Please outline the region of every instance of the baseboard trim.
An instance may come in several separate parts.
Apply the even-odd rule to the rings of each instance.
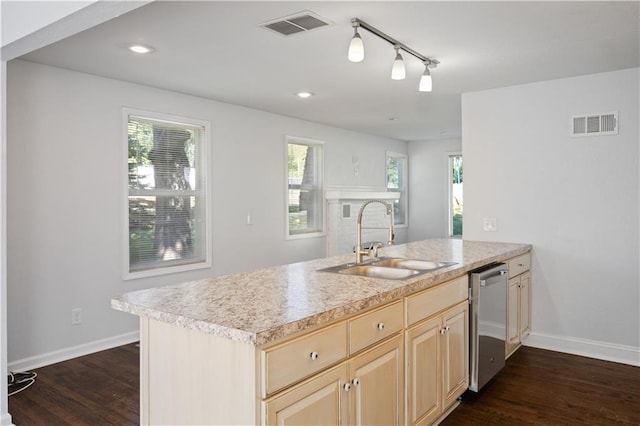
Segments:
[[[139,341],[139,331],[132,332],[71,347],[19,360],[9,362],[7,366],[9,371],[27,371],[86,355],[119,346]]]
[[[598,359],[626,364],[634,366],[640,366],[640,348],[636,347],[605,342],[562,336],[557,336],[531,332],[529,336],[524,339],[522,343],[525,346],[540,348]]]
[[[3,413],[0,417],[0,424],[3,426],[13,426],[12,420],[12,416],[8,413]]]

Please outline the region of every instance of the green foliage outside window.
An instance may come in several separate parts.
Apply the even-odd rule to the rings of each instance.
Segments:
[[[463,207],[462,192],[460,192],[458,196],[452,193],[452,219],[452,236],[462,236],[463,226]],[[451,172],[451,182],[452,188],[457,187],[462,188],[463,180],[463,163],[462,156],[458,155],[450,156]]]

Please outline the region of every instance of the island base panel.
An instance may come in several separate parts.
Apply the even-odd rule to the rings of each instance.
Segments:
[[[141,384],[141,424],[210,424],[243,425],[256,424],[256,383],[255,346],[146,318],[141,318]]]

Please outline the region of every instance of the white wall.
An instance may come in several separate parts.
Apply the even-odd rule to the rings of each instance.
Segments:
[[[452,153],[459,153],[461,149],[461,139],[456,139],[440,140],[412,141],[408,143],[409,163],[409,227],[408,240],[415,241],[430,238],[440,238],[449,236],[447,207],[448,203],[448,156]]]
[[[11,425],[12,421],[8,412],[7,381],[7,305],[6,292],[7,288],[6,221],[6,119],[7,113],[6,96],[6,61],[82,30],[139,7],[144,2],[92,2],[92,9],[89,13],[83,14],[76,12],[72,18],[68,14],[79,7],[79,1],[71,7],[65,2],[47,2],[47,7],[39,7],[37,11],[32,10],[33,2],[15,1],[16,2],[0,1],[0,46],[0,85],[2,94],[0,104],[0,146],[2,147],[0,155],[0,206],[0,221],[2,225],[0,232],[0,371],[0,424]],[[64,23],[53,22],[65,15]]]
[[[12,424],[11,416],[8,412],[7,367],[7,303],[6,232],[6,121],[6,62],[0,59],[0,375],[0,425],[8,425]]]
[[[527,344],[640,365],[639,222],[639,69],[632,69],[464,94],[462,98],[462,116],[465,192],[464,239],[524,242],[533,243],[532,298],[532,334]],[[619,136],[569,137],[571,114],[605,112],[619,110]],[[484,217],[497,217],[498,232],[484,232],[481,225]]]
[[[292,135],[325,141],[326,184],[330,186],[385,186],[385,154],[387,150],[406,153],[406,142],[366,135],[227,104],[16,60],[8,64],[8,291],[8,358],[10,363],[34,357],[45,357],[55,351],[136,331],[138,318],[109,309],[112,295],[138,289],[321,257],[325,254],[325,238],[285,241],[285,190],[284,135]],[[209,120],[212,132],[213,208],[213,269],[124,282],[121,277],[123,210],[124,201],[122,119],[122,106]],[[83,309],[83,325],[71,327],[70,312],[76,306]],[[358,176],[352,171],[352,156],[359,156],[361,165]],[[254,224],[246,226],[246,216],[249,211]]]

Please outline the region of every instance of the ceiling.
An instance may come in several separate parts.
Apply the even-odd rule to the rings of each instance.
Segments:
[[[107,22],[26,55],[22,59],[240,105],[351,130],[405,140],[455,139],[461,135],[461,93],[640,66],[640,9],[638,1],[575,2],[443,2],[355,1],[293,2],[156,1]],[[360,31],[365,47],[365,60],[360,63],[348,62],[346,52],[353,31],[350,20],[358,17],[422,54],[441,62],[432,72],[434,90],[429,93],[417,92],[418,82],[424,68],[420,61],[404,53],[408,77],[400,82],[389,79],[395,53],[391,45],[365,31]],[[332,25],[286,37],[260,27],[261,23],[303,12],[310,11],[328,21]],[[133,55],[125,47],[132,42],[143,42],[157,49],[149,55]],[[301,90],[316,94],[305,100],[294,95]]]

